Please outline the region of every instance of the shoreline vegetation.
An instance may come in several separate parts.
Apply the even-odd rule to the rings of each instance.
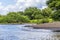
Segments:
[[[9,13],[7,13],[7,15],[0,15],[0,24],[23,24],[23,23],[31,23],[31,24],[42,24],[42,23],[50,23],[56,21],[52,18],[51,13],[52,12],[50,8],[45,8],[45,9],[42,9],[42,10],[37,8],[37,7],[29,7],[29,8],[26,8],[24,12],[23,11],[19,11],[19,12],[9,12]],[[49,11],[47,11],[49,9]],[[44,11],[43,11],[44,10]],[[47,12],[46,11],[47,11]],[[48,13],[47,13],[48,12]]]
[[[60,26],[55,23],[57,22],[60,22],[60,0],[54,0],[56,1],[52,0],[48,0],[47,2],[46,0],[47,7],[43,9],[40,9],[36,7],[29,7],[27,8],[23,11],[13,12],[9,12],[5,15],[0,15],[0,24],[26,24],[24,23],[29,24],[33,24],[31,25],[35,24],[40,25],[38,24],[42,25],[41,24],[48,26],[48,23],[50,26],[52,25],[50,24],[49,23],[52,23],[54,26],[56,24],[58,26]],[[52,22],[56,22],[54,23]],[[41,25],[41,27],[42,27],[42,26]],[[59,23],[59,24],[60,24],[60,23]]]

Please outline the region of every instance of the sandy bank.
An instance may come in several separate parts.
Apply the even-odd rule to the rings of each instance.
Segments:
[[[56,30],[60,30],[60,22],[55,22],[51,23],[47,23],[34,25],[28,25],[24,27],[32,27],[36,29],[51,29]]]

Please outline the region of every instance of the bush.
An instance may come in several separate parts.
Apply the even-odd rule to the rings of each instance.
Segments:
[[[37,23],[35,24],[47,23],[50,21],[46,19],[37,19],[35,20],[30,20],[30,23]]]
[[[34,23],[38,24],[45,23],[49,23],[53,22],[53,19],[49,18],[43,18],[45,19],[40,19],[30,20],[30,23]]]
[[[48,23],[50,21],[47,19],[42,19],[42,23]]]
[[[28,23],[30,19],[26,16],[22,16],[20,20],[20,21],[24,23]]]
[[[47,19],[49,20],[49,23],[53,22],[55,20],[51,19]]]
[[[42,18],[42,23],[49,23],[53,22],[53,19],[48,18],[44,18],[43,20]]]
[[[35,20],[30,20],[30,23],[37,23],[39,21]]]

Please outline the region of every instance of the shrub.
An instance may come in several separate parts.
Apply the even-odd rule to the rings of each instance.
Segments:
[[[35,20],[30,20],[30,23],[37,23],[39,21]]]

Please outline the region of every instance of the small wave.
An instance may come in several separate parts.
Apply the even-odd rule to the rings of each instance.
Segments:
[[[51,30],[45,29],[34,29],[31,27],[22,27],[21,29],[22,31],[26,31],[37,32],[53,32]]]

